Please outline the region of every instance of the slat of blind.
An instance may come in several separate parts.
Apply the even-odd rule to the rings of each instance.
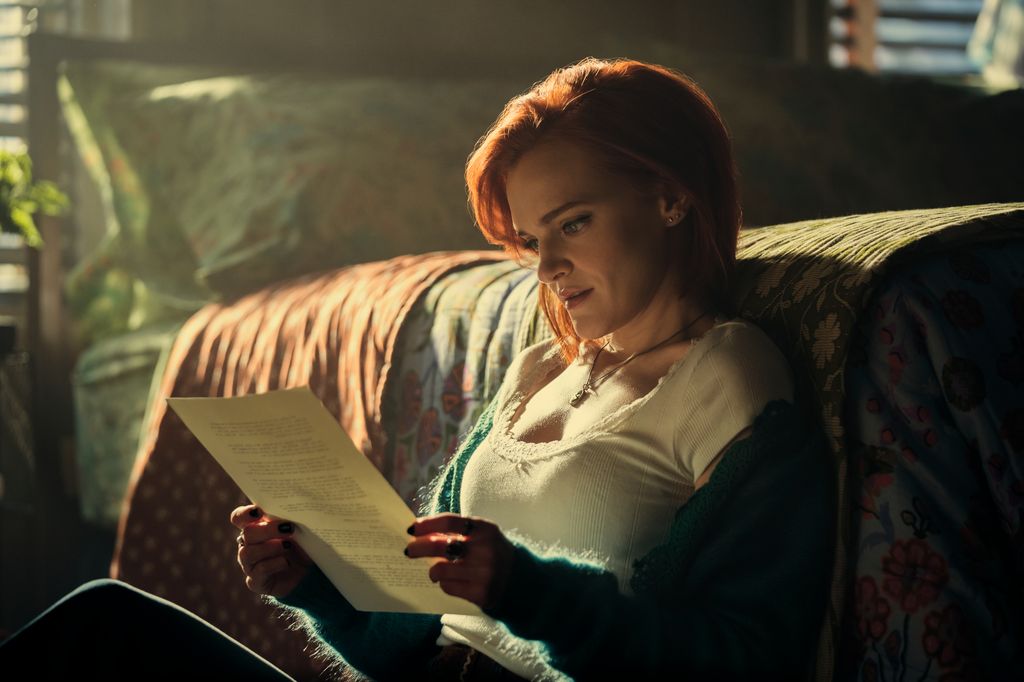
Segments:
[[[881,16],[876,23],[876,36],[879,43],[886,44],[914,44],[964,48],[968,42],[973,30],[973,24],[955,23],[931,20],[895,19]]]
[[[925,15],[935,17],[947,16],[969,20],[973,22],[982,9],[983,0],[879,0],[877,4],[879,12],[883,14],[905,13],[915,16]]]
[[[27,273],[25,267],[24,243],[19,234],[0,233],[0,316],[23,315],[27,285]],[[7,57],[17,55],[15,59],[6,58],[0,65],[0,74],[24,74],[27,64],[24,58],[23,38],[25,14],[34,7],[31,3],[0,2],[0,42]],[[0,149],[9,150],[23,148],[27,130],[24,120],[17,122],[0,122]],[[0,106],[25,106],[24,77],[0,89]]]
[[[27,128],[24,122],[0,122],[0,137],[24,137],[27,130]]]
[[[962,75],[977,73],[978,69],[966,56],[966,48],[971,36],[974,24],[983,4],[980,0],[879,0],[857,3],[849,1],[832,0],[833,16],[829,26],[831,62],[836,66],[858,65],[881,72],[944,75]]]

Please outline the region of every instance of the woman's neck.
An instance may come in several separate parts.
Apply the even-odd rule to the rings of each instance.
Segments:
[[[608,344],[603,351],[609,355],[609,359],[624,359],[636,354],[645,352],[660,345],[669,345],[701,335],[713,324],[713,314],[708,306],[687,297],[678,297],[660,306],[649,306],[629,324],[605,337]]]

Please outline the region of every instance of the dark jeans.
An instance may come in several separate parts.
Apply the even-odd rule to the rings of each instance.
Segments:
[[[138,680],[171,679],[264,680],[281,682],[293,679],[275,666],[193,614],[170,602],[115,580],[96,580],[83,585],[60,600],[0,645],[0,677],[7,679],[112,679]]]

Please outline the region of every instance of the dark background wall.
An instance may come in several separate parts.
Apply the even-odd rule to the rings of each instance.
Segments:
[[[825,62],[826,0],[719,0],[710,3],[697,0],[520,0],[512,2],[461,0],[427,3],[404,0],[378,3],[324,0],[135,0],[132,7],[134,35],[147,38],[229,42],[255,40],[269,48],[282,42],[298,41],[327,50],[342,43],[350,46],[392,44],[397,52],[414,57],[418,52],[443,46],[471,57],[481,51],[538,52],[582,56],[596,35],[612,33],[622,37],[647,37],[673,42],[693,51]]]

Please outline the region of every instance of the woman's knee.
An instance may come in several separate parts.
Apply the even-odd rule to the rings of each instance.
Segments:
[[[83,584],[71,592],[59,601],[57,605],[67,601],[94,603],[109,608],[112,604],[136,601],[145,594],[124,582],[107,578],[92,580]]]

